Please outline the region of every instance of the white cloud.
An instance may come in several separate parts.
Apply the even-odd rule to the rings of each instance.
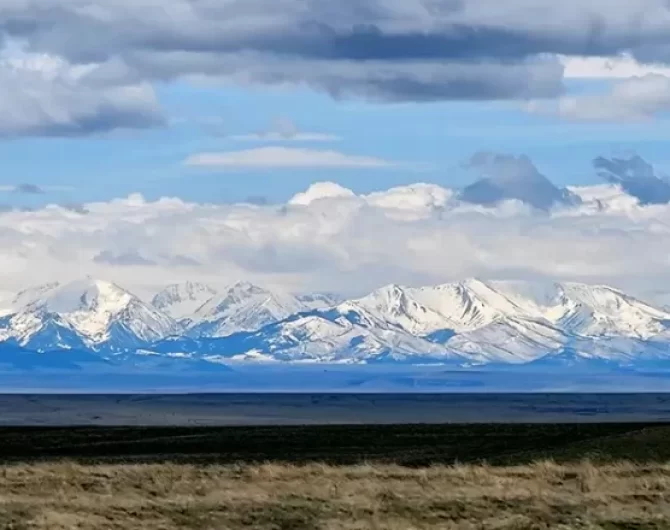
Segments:
[[[330,182],[320,182],[312,185],[306,191],[297,194],[289,200],[288,205],[297,205],[308,206],[314,202],[319,200],[340,198],[349,199],[356,197],[354,192],[347,188],[345,188],[336,183]]]
[[[137,195],[115,201],[85,204],[86,214],[53,205],[33,212],[12,211],[0,214],[0,289],[9,289],[55,279],[69,279],[87,274],[115,280],[141,292],[146,288],[185,279],[224,284],[243,279],[288,289],[340,291],[346,294],[357,294],[390,282],[413,284],[436,283],[475,276],[500,279],[545,278],[610,284],[640,294],[670,283],[670,205],[641,206],[614,185],[571,189],[582,197],[585,203],[540,214],[513,200],[491,208],[460,203],[451,190],[424,183],[360,196],[332,183],[320,183],[284,205],[205,205],[171,199],[149,202]]]
[[[648,74],[641,77],[634,77],[618,81],[609,87],[609,91],[603,94],[592,94],[561,97],[554,101],[532,101],[527,106],[527,110],[538,113],[553,114],[567,119],[579,121],[622,122],[648,121],[665,112],[670,111],[670,77],[658,74]]]
[[[262,169],[275,168],[297,169],[362,168],[372,169],[379,168],[390,168],[398,165],[397,163],[378,158],[366,156],[351,155],[331,150],[319,150],[300,148],[276,147],[264,147],[254,149],[216,153],[201,153],[190,156],[185,162],[186,166],[219,168],[223,169]]]
[[[625,79],[633,77],[642,77],[651,74],[670,76],[670,67],[661,63],[641,63],[629,54],[624,54],[613,57],[579,57],[561,56],[561,60],[565,67],[564,76],[569,79]]]

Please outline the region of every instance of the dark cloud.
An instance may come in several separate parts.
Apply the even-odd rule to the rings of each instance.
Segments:
[[[487,206],[491,206],[503,200],[518,200],[535,208],[543,210],[547,210],[558,204],[573,204],[578,200],[566,190],[558,188],[540,172],[528,157],[523,155],[518,157],[488,152],[479,152],[472,156],[466,167],[476,171],[481,175],[481,179],[463,189],[459,194],[460,200],[471,203]]]
[[[191,74],[215,75],[241,81],[265,84],[304,83],[338,97],[361,96],[390,101],[456,99],[502,99],[555,96],[561,92],[562,69],[547,54],[614,55],[626,50],[659,49],[669,41],[668,28],[658,22],[669,9],[661,0],[643,0],[611,8],[605,0],[567,1],[511,0],[504,11],[488,0],[414,0],[394,1],[365,0],[336,4],[315,0],[200,0],[168,0],[159,8],[145,1],[101,0],[94,9],[84,9],[80,2],[61,2],[54,0],[29,0],[0,7],[0,32],[28,43],[31,50],[62,55],[74,63],[102,62],[107,66],[99,78],[168,79]]]
[[[629,49],[647,53],[668,43],[668,15],[670,8],[665,0],[642,0],[620,3],[612,10],[611,0],[508,0],[504,10],[489,0],[414,0],[392,1],[369,0],[332,4],[318,0],[214,0],[166,0],[160,7],[142,0],[132,3],[125,0],[98,0],[96,10],[82,8],[82,1],[28,0],[0,6],[0,27],[6,35],[26,39],[34,49],[57,52],[79,61],[100,61],[116,55],[140,51],[167,53],[178,51],[227,53],[246,51],[334,60],[482,59],[512,60],[545,53],[592,55],[611,55]]]
[[[165,120],[152,87],[146,83],[108,79],[101,81],[98,77],[100,68],[92,64],[84,70],[63,60],[55,58],[35,57],[29,60],[0,61],[0,137],[37,136],[79,136],[106,132],[117,129],[137,129],[162,126]]]
[[[670,6],[666,0],[619,1],[614,9],[610,0],[510,0],[502,4],[488,0],[361,0],[337,3],[314,0],[166,0],[159,5],[147,0],[102,0],[92,3],[87,0],[23,0],[0,3],[0,40],[12,39],[25,43],[29,51],[60,56],[73,64],[100,63],[100,67],[86,74],[87,87],[97,83],[100,88],[130,84],[140,88],[143,81],[171,80],[190,75],[216,76],[232,82],[274,85],[293,83],[325,92],[337,98],[360,97],[381,101],[481,100],[553,98],[563,93],[563,69],[554,54],[615,56],[625,52],[650,60],[670,62]],[[94,93],[83,99],[85,113],[38,130],[53,134],[83,134],[120,127],[147,127],[162,123],[150,101],[143,101],[144,110],[127,106],[132,98],[93,98]],[[104,107],[111,100],[111,111]],[[21,86],[31,86],[28,79]]]
[[[636,154],[627,158],[614,158],[597,157],[593,162],[594,167],[600,177],[611,183],[620,185],[623,190],[630,195],[637,198],[641,204],[665,204],[670,202],[670,181],[657,175],[652,165]]]

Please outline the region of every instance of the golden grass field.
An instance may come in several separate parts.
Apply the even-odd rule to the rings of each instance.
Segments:
[[[282,464],[246,465],[133,464],[85,465],[65,462],[6,465],[0,467],[0,529],[109,529],[138,530],[196,529],[201,530],[252,528],[261,530],[364,529],[522,529],[526,528],[653,529],[670,528],[670,464],[594,464],[587,462],[564,465],[544,461],[528,465],[511,467],[480,465],[436,466],[414,469],[391,465],[330,466],[315,464],[296,466]]]

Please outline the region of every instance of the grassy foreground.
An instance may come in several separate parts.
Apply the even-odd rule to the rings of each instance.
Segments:
[[[252,528],[261,530],[370,529],[424,529],[433,528],[494,529],[551,528],[652,529],[670,528],[670,465],[611,464],[595,465],[588,463],[561,465],[545,461],[523,466],[493,467],[481,464],[411,468],[389,465],[330,466],[318,464],[295,466],[287,464],[233,465],[148,464],[86,465],[70,463],[19,465],[0,467],[0,529],[140,529],[195,529],[202,530]]]
[[[263,530],[446,529],[670,529],[670,425],[595,424],[591,425],[448,425],[277,427],[267,428],[0,428],[0,529],[25,530],[35,529],[212,530],[251,528]]]

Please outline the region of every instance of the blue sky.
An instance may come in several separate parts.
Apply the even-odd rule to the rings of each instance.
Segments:
[[[200,86],[181,82],[160,86],[157,97],[171,121],[162,128],[134,131],[121,130],[81,137],[55,138],[22,138],[0,141],[0,152],[4,165],[0,186],[26,182],[45,187],[61,187],[41,196],[8,196],[6,202],[35,205],[51,201],[82,202],[105,200],[138,192],[151,199],[169,195],[200,202],[236,202],[251,196],[264,196],[271,202],[282,202],[316,181],[330,180],[361,193],[417,182],[435,183],[447,187],[459,187],[474,181],[478,175],[463,169],[462,163],[479,150],[529,155],[543,173],[558,185],[601,183],[590,166],[593,157],[628,150],[639,153],[661,169],[669,163],[666,147],[670,132],[667,122],[643,123],[573,123],[557,117],[526,113],[521,102],[446,102],[382,104],[356,100],[337,100],[313,91],[229,86]],[[191,154],[204,151],[228,152],[275,144],[332,149],[352,155],[371,156],[404,163],[402,167],[372,169],[301,169],[223,170],[184,167],[183,162]],[[292,121],[299,130],[334,135],[338,139],[328,142],[238,141],[232,137],[267,130],[277,118]],[[605,90],[604,81],[581,81],[568,83],[571,93]]]

